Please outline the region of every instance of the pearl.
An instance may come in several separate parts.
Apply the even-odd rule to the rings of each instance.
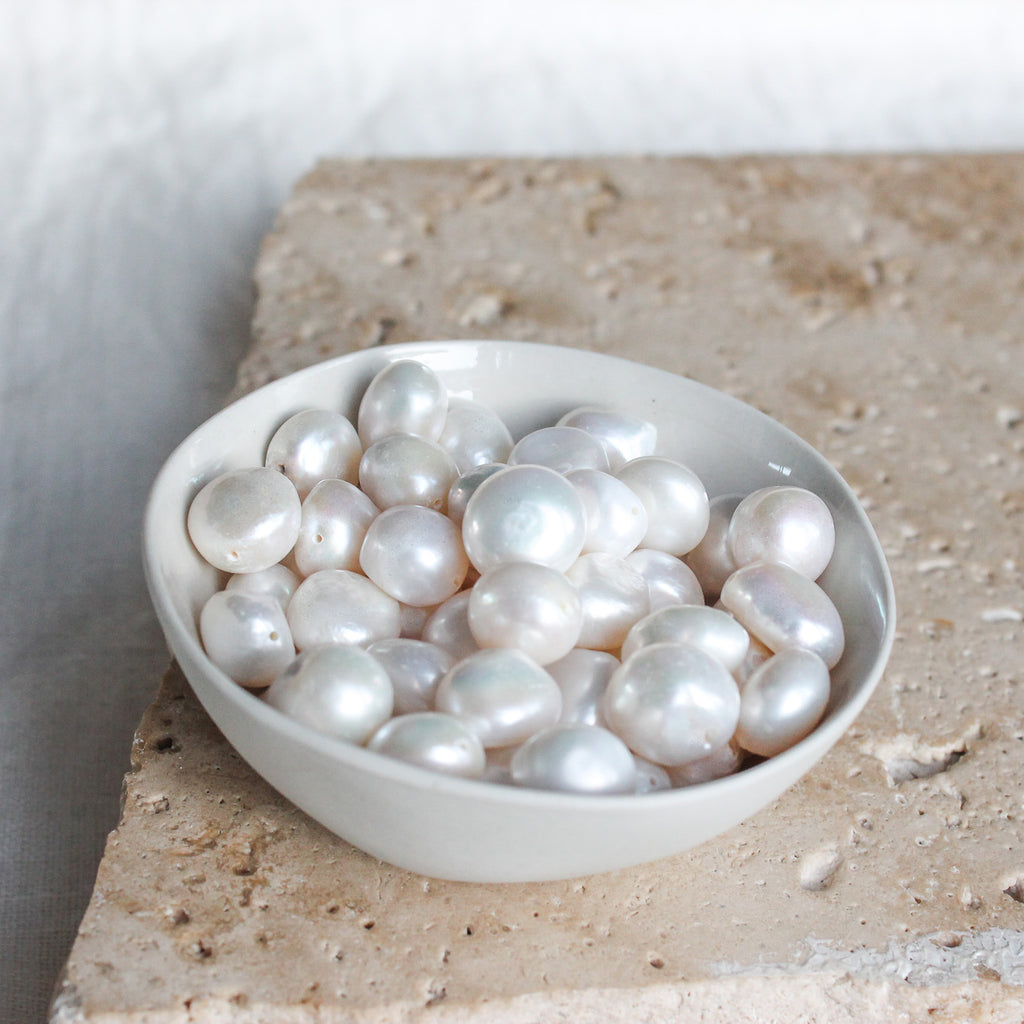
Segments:
[[[205,650],[211,661],[231,679],[245,687],[260,687],[268,685],[287,665],[295,655],[291,631],[281,604],[272,596],[224,590],[213,593],[204,604],[199,616],[199,632]]]
[[[734,511],[742,499],[742,495],[726,494],[711,499],[709,506],[709,524],[704,536],[698,545],[685,555],[684,561],[692,569],[702,586],[705,604],[713,604],[717,600],[726,579],[738,567],[729,549],[728,540],[729,525]]]
[[[666,766],[678,765],[705,756],[729,740],[733,733],[739,716],[740,698],[737,685],[723,665],[702,650],[687,644],[657,643],[640,649],[622,664],[611,677],[602,704],[602,712],[609,728],[622,738],[634,752],[647,759]]]
[[[511,433],[496,412],[482,403],[462,397],[452,396],[448,400],[447,416],[444,427],[437,442],[454,460],[460,473],[464,474],[478,466],[489,463],[505,463],[514,444]]]
[[[459,474],[452,457],[435,443],[410,434],[391,434],[371,444],[363,454],[359,468],[359,485],[378,508],[383,509],[398,505],[422,505],[444,512],[448,493]]]
[[[454,523],[461,526],[464,517],[465,509],[469,500],[483,481],[506,467],[501,463],[485,463],[463,473],[452,485],[449,491],[447,502],[447,513]]]
[[[562,693],[562,710],[558,724],[573,724],[604,725],[600,712],[600,702],[612,674],[620,663],[618,658],[607,652],[577,647],[560,659],[545,666],[550,675],[554,678]]]
[[[363,572],[385,593],[406,604],[420,607],[437,605],[457,593],[466,575],[468,563],[459,530],[447,517],[432,509],[415,505],[402,505],[389,508],[379,514],[368,526],[359,558]]]
[[[207,483],[191,503],[187,516],[187,529],[193,543],[204,559],[216,568],[231,573],[260,571],[280,562],[292,548],[297,538],[301,515],[301,501],[292,483],[277,471],[265,468],[246,468],[226,472]]]
[[[443,648],[456,662],[480,649],[469,626],[468,613],[471,591],[462,591],[442,603],[431,613],[422,630],[422,639]]]
[[[435,698],[436,709],[456,716],[464,721],[488,748],[520,744],[541,729],[556,724],[561,711],[561,692],[551,676],[525,653],[511,648],[480,650],[459,662],[441,679]]]
[[[582,647],[609,651],[619,649],[631,627],[649,612],[649,596],[646,581],[623,560],[604,554],[596,553],[582,556],[569,568],[566,575],[579,592],[583,614],[582,623],[577,644]]]
[[[586,432],[570,426],[552,426],[538,429],[529,433],[514,445],[507,459],[508,465],[544,465],[563,474],[575,469],[588,468],[607,472],[609,468],[608,460],[603,447],[599,440]]]
[[[327,644],[301,653],[274,681],[265,695],[266,702],[290,717],[322,733],[357,744],[363,744],[391,716],[393,705],[392,685],[384,668],[366,651],[356,647]]]
[[[322,569],[345,569],[354,571],[359,569],[359,554],[367,528],[379,512],[378,508],[358,487],[344,480],[328,479],[316,484],[303,501],[299,532],[294,551],[295,564],[301,574],[307,576]]]
[[[611,474],[594,469],[578,469],[569,472],[565,475],[577,490],[583,503],[586,525],[586,533],[582,553],[600,552],[624,558],[636,548],[646,533],[648,525],[646,509],[635,493]]]
[[[255,597],[269,597],[276,601],[282,608],[286,607],[299,582],[299,576],[286,566],[280,563],[258,572],[233,575],[228,580],[225,586],[226,591],[242,593]]]
[[[397,601],[382,591],[366,577],[348,570],[321,570],[312,574],[299,584],[288,606],[287,614],[296,646],[301,650],[325,643],[357,645],[366,645],[376,640],[398,636],[400,631],[400,607]]]
[[[728,671],[733,672],[741,665],[748,650],[750,638],[745,628],[726,612],[702,605],[677,605],[663,607],[640,620],[630,631],[622,646],[622,658],[625,659],[641,647],[660,642],[687,643],[699,648],[717,659]]]
[[[636,774],[636,783],[635,790],[637,794],[643,794],[662,791],[672,788],[672,780],[667,769],[643,758],[634,755],[634,759]]]
[[[673,460],[657,456],[648,456],[627,462],[615,475],[634,491],[643,503],[648,515],[648,529],[642,541],[642,547],[658,549],[677,556],[685,554],[698,544],[705,534],[709,520],[709,501],[703,485],[698,476],[688,468]]]
[[[841,618],[830,597],[813,581],[788,566],[776,563],[756,563],[739,569],[730,576],[723,588],[721,602],[747,630],[775,652],[792,647],[804,647],[817,653],[831,669],[841,657],[844,646],[844,633]]]
[[[772,757],[787,749],[808,735],[820,721],[830,696],[830,678],[828,668],[819,656],[808,650],[792,648],[780,652],[757,668],[751,675],[743,688],[736,740],[742,748],[760,756]]]
[[[643,576],[647,584],[651,611],[673,604],[702,604],[704,599],[701,583],[690,566],[674,555],[648,548],[639,548],[626,556],[625,560],[628,565]]]
[[[440,680],[453,666],[454,660],[450,654],[437,645],[411,638],[390,638],[373,642],[367,649],[385,669],[392,683],[394,694],[394,714],[401,715],[431,710],[434,705],[434,697]]]
[[[480,778],[483,774],[486,762],[485,751],[477,736],[458,719],[442,713],[425,711],[395,717],[381,726],[368,742],[368,749],[441,774],[474,779]]]
[[[741,766],[743,758],[743,750],[732,740],[703,757],[667,770],[673,787],[684,787],[713,781],[735,773]]]
[[[595,436],[603,444],[611,472],[615,472],[630,460],[654,454],[657,442],[657,429],[654,424],[632,415],[592,406],[583,406],[570,411],[560,418],[557,425],[578,427]]]
[[[506,467],[482,482],[469,500],[463,520],[463,536],[466,550],[472,564],[482,573],[507,562],[526,561],[550,566],[564,572],[581,553],[586,527],[582,502],[577,491],[565,477],[548,467],[532,465]]]
[[[733,514],[728,532],[729,551],[738,567],[757,561],[782,562],[811,579],[818,579],[830,560],[835,546],[835,525],[828,507],[823,500],[811,491],[796,486],[771,486],[755,491],[742,500]]]
[[[360,402],[357,419],[358,434],[365,448],[389,434],[412,434],[435,442],[444,428],[448,405],[447,391],[437,374],[429,367],[416,360],[406,359],[393,362],[378,372],[368,385]]]
[[[764,644],[755,636],[749,634],[749,643],[747,653],[740,665],[733,671],[733,675],[740,687],[741,694],[747,680],[756,668],[773,656],[774,652]]]
[[[575,645],[580,635],[583,613],[579,594],[565,574],[547,566],[524,562],[514,562],[499,566],[484,573],[472,588],[468,610],[468,620],[471,632],[480,648],[515,647],[526,653],[541,666],[564,657]]]
[[[352,482],[356,482],[362,447],[355,428],[347,417],[336,411],[321,409],[309,409],[295,414],[285,421],[272,436],[267,448],[265,465],[284,474],[294,485],[300,497],[304,498],[319,481],[332,478],[339,478]]]
[[[620,739],[607,730],[597,726],[576,724],[556,726],[539,732],[526,741],[513,755],[510,766],[513,781],[521,786],[590,795],[634,793],[636,786],[636,767],[630,751]]]

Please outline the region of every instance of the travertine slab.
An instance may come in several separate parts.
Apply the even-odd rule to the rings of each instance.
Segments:
[[[329,834],[277,796],[226,746],[173,666],[138,732],[121,825],[112,836],[53,1011],[54,1021],[602,1021],[1021,1021],[1024,1017],[1024,718],[1021,707],[1024,600],[1024,157],[936,158],[383,162],[323,162],[288,200],[260,255],[254,348],[240,369],[238,393],[319,359],[371,344],[441,337],[498,337],[583,346],[643,360],[734,393],[783,421],[832,458],[864,499],[892,564],[900,610],[899,635],[885,680],[856,726],[813,773],[758,816],[695,851],[633,870],[566,882],[510,887],[429,881],[377,862]]]

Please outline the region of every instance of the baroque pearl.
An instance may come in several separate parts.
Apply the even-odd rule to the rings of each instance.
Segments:
[[[190,505],[187,516],[187,529],[193,543],[204,559],[216,568],[232,573],[260,571],[277,563],[289,553],[297,538],[301,516],[301,502],[293,484],[276,470],[255,467],[228,471],[208,482],[198,493]]]
[[[454,460],[460,473],[464,474],[478,466],[489,463],[505,463],[513,446],[513,439],[507,427],[494,410],[480,402],[462,397],[450,396],[448,402],[447,415],[444,427],[437,442]]]
[[[721,602],[747,630],[775,652],[792,647],[802,647],[813,651],[821,657],[831,670],[842,656],[845,641],[841,618],[830,597],[813,581],[785,564],[761,562],[740,568],[730,576],[722,590]]]
[[[534,562],[564,571],[579,557],[585,537],[586,526],[582,502],[577,491],[565,477],[548,467],[532,465],[506,467],[481,483],[467,504],[463,520],[463,536],[466,550],[472,564],[482,573],[507,562],[522,561]]]
[[[447,501],[447,514],[452,521],[461,527],[466,507],[470,498],[483,481],[506,467],[503,463],[485,463],[467,471],[457,478],[450,488]]]
[[[579,594],[565,574],[547,566],[526,562],[514,562],[499,566],[484,573],[472,588],[468,610],[469,627],[480,648],[513,647],[520,649],[542,666],[563,657],[574,647],[580,635],[583,613]]]
[[[742,691],[740,715],[735,738],[743,749],[765,757],[772,757],[787,749],[808,735],[820,721],[830,695],[830,678],[828,668],[819,656],[808,650],[792,648],[780,652],[762,664],[751,674]]]
[[[577,427],[595,436],[603,445],[609,462],[610,471],[614,472],[630,460],[654,454],[657,442],[657,429],[654,424],[632,415],[594,406],[582,406],[568,412],[559,419],[557,425]]]
[[[782,562],[811,579],[818,579],[832,557],[835,543],[835,526],[829,508],[819,496],[808,490],[794,486],[770,486],[753,492],[741,501],[733,513],[728,532],[729,551],[738,567],[757,561]]]
[[[701,584],[692,569],[678,557],[651,548],[639,548],[626,556],[625,560],[628,565],[643,576],[647,584],[649,595],[651,612],[667,605],[682,604],[702,604],[704,599]]]
[[[615,650],[621,646],[632,626],[649,612],[650,604],[646,581],[622,559],[598,553],[581,556],[567,571],[566,575],[578,591],[582,607],[582,622],[577,643],[582,647],[608,651]]]
[[[366,577],[348,570],[321,570],[310,575],[299,584],[288,606],[287,614],[296,647],[302,650],[321,644],[367,645],[373,641],[400,635],[400,603],[385,593]]]
[[[243,686],[256,688],[268,685],[296,654],[291,633],[282,605],[271,595],[250,594],[233,590],[222,590],[214,593],[204,604],[199,616],[199,632],[205,650],[211,661],[231,679]]]
[[[438,712],[425,711],[399,715],[384,724],[376,731],[367,744],[368,749],[444,775],[475,779],[483,775],[486,762],[485,751],[477,736],[463,723],[455,717]]]
[[[647,456],[627,462],[616,474],[617,478],[633,490],[644,504],[648,518],[648,529],[641,543],[643,547],[658,549],[677,556],[685,554],[698,544],[705,534],[709,520],[709,502],[703,483],[693,471],[676,461],[658,456]]]
[[[437,443],[409,434],[391,434],[369,445],[363,454],[359,467],[359,485],[378,508],[384,509],[397,505],[422,505],[444,512],[448,493],[459,474],[453,459]]]
[[[508,465],[544,465],[563,474],[575,469],[587,468],[608,471],[608,460],[603,447],[599,440],[586,432],[570,426],[552,426],[537,429],[527,434],[514,445],[507,459]]]
[[[661,608],[637,622],[630,631],[622,646],[622,658],[625,659],[641,647],[660,642],[689,643],[716,658],[731,673],[741,665],[749,647],[749,635],[744,627],[727,612],[701,605],[676,605]]]
[[[328,644],[300,653],[275,680],[265,694],[267,703],[307,726],[339,739],[362,745],[391,715],[393,706],[392,684],[384,668],[363,649],[349,646]]]
[[[611,732],[598,726],[577,724],[555,726],[541,731],[530,738],[513,753],[510,766],[512,777],[517,784],[542,789],[594,795],[634,793],[636,786],[636,769],[632,754],[623,742]]]
[[[267,596],[276,601],[282,608],[286,607],[300,580],[298,575],[284,565],[278,564],[257,572],[232,575],[224,586],[226,591],[244,593],[250,596],[258,597]]]
[[[728,538],[729,527],[733,513],[744,496],[733,494],[715,496],[709,503],[709,524],[704,536],[698,545],[684,556],[684,560],[700,581],[703,591],[705,604],[713,604],[717,600],[726,579],[738,567],[729,549]]]
[[[610,677],[620,663],[619,659],[608,652],[577,647],[560,659],[545,666],[550,675],[554,678],[562,693],[562,710],[559,720],[560,724],[604,725],[600,710],[600,702]]]
[[[391,680],[394,692],[394,714],[401,715],[431,710],[434,705],[434,697],[440,680],[453,666],[454,660],[448,652],[435,644],[411,638],[390,638],[373,642],[367,649],[385,669]]]
[[[467,590],[458,593],[442,603],[431,613],[422,630],[422,639],[443,648],[457,661],[479,650],[479,646],[476,641],[469,626],[468,614],[471,592]]]
[[[582,552],[587,553],[600,552],[624,558],[637,547],[647,531],[647,514],[642,502],[627,486],[609,473],[594,469],[578,469],[567,472],[566,477],[576,488],[583,503],[586,525],[586,534]]]
[[[683,787],[712,781],[733,774],[739,770],[743,759],[743,751],[733,739],[699,759],[668,769],[668,773],[673,787]]]
[[[411,434],[436,442],[444,427],[448,405],[447,391],[442,381],[430,367],[416,360],[404,359],[391,363],[378,372],[368,385],[360,402],[357,418],[358,434],[365,448],[388,434]]]
[[[379,512],[378,507],[356,485],[340,479],[328,479],[316,484],[302,503],[301,523],[294,551],[295,566],[305,576],[322,569],[336,569],[359,570],[359,554],[367,528]]]
[[[551,676],[529,656],[511,647],[478,651],[457,663],[441,680],[435,698],[436,709],[459,717],[475,732],[486,748],[520,744],[541,729],[556,724],[561,711],[561,692]]]
[[[422,607],[440,604],[458,592],[466,575],[468,564],[459,530],[446,516],[432,509],[416,505],[400,505],[386,509],[371,522],[366,532],[359,558],[363,572],[385,593],[406,604]]]
[[[322,409],[308,409],[295,414],[285,421],[272,436],[266,452],[265,465],[282,473],[292,482],[301,498],[305,498],[315,485],[323,479],[339,478],[352,482],[357,481],[358,467],[363,449],[355,428],[346,416],[337,411]]]
[[[666,766],[683,764],[707,755],[730,739],[739,717],[740,697],[737,684],[722,664],[700,649],[687,644],[658,643],[639,649],[613,673],[602,703],[602,712],[609,728],[622,738],[634,752],[647,759]]]

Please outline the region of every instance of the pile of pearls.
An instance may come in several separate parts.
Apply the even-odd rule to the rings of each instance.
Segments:
[[[199,633],[208,656],[225,674],[288,716],[330,736],[443,774],[588,794],[632,794],[704,782],[735,772],[747,761],[778,755],[814,730],[830,698],[830,672],[843,653],[844,629],[835,605],[816,581],[832,558],[836,530],[826,502],[806,489],[785,485],[711,498],[693,470],[657,452],[657,428],[639,417],[608,409],[582,406],[517,441],[490,407],[449,392],[426,364],[403,358],[381,369],[363,393],[355,424],[340,412],[312,408],[289,417],[269,439],[264,466],[226,471],[203,486],[187,510],[187,532],[203,559],[229,576],[200,610]]]

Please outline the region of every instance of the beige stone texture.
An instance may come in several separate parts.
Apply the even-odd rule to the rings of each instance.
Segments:
[[[312,362],[352,349],[413,338],[497,337],[582,346],[649,362],[737,395],[785,423],[830,457],[863,499],[891,563],[899,605],[898,634],[888,671],[858,723],[819,766],[763,812],[701,848],[631,870],[564,882],[508,886],[436,882],[387,866],[348,846],[288,804],[244,764],[211,724],[174,666],[140,727],[125,785],[123,820],[110,839],[52,1014],[55,1024],[153,1022],[723,1022],[1024,1021],[1024,591],[1024,157],[910,157],[323,162],[298,185],[261,250],[253,349],[239,370],[238,394]]]

